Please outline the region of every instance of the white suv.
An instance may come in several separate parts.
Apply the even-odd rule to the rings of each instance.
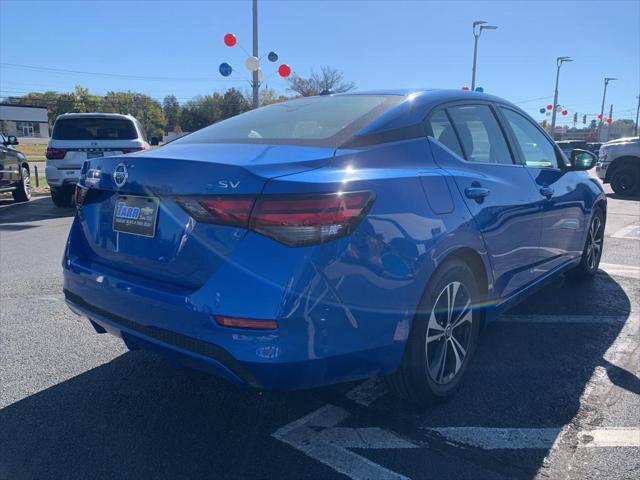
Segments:
[[[150,148],[144,130],[138,120],[132,116],[112,113],[67,113],[57,117],[46,153],[46,178],[50,187],[53,203],[58,206],[67,206],[71,204],[72,195],[85,160],[97,157],[125,154]]]

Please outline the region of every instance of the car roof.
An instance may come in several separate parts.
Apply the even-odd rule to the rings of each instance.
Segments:
[[[497,103],[508,106],[517,110],[528,116],[524,111],[512,103],[499,97],[479,92],[475,92],[458,89],[436,89],[416,88],[412,89],[379,90],[360,92],[352,92],[335,95],[394,95],[403,96],[404,99],[357,132],[355,136],[377,134],[391,130],[409,127],[420,123],[428,112],[442,103],[462,101],[473,101]]]

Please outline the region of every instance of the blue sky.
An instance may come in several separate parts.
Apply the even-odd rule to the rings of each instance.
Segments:
[[[557,55],[571,55],[575,61],[562,67],[559,102],[573,112],[592,114],[599,112],[604,75],[621,79],[610,84],[607,103],[614,103],[614,118],[633,118],[640,87],[640,1],[546,1],[442,2],[364,1],[259,1],[261,54],[275,49],[282,60],[303,76],[323,64],[343,70],[346,79],[355,81],[359,90],[406,87],[432,87],[459,88],[470,83],[473,40],[470,24],[475,20],[486,20],[499,26],[497,31],[484,31],[479,43],[478,82],[486,91],[518,103],[538,119],[544,118],[537,111],[552,100]],[[231,31],[248,51],[251,47],[251,3],[247,1],[41,1],[0,0],[0,96],[15,95],[32,90],[69,90],[78,83],[95,92],[132,89],[160,98],[172,92],[182,101],[233,86],[248,90],[244,65],[246,54],[238,48],[224,47],[222,36]],[[267,63],[264,67],[266,84],[285,94],[286,82],[272,74],[276,66]],[[100,75],[35,70],[6,65],[12,64],[110,74]],[[226,60],[238,70],[226,81],[218,74],[218,65]]]

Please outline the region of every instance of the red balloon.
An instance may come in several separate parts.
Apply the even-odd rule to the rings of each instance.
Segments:
[[[553,105],[550,104],[549,103],[546,107],[547,110],[551,110],[553,109]]]
[[[597,117],[598,119],[602,119],[603,117],[603,115],[602,114],[598,114]]]
[[[569,113],[568,112],[567,110],[563,110],[562,113],[563,116],[565,116]]]
[[[231,47],[235,45],[237,41],[235,35],[231,33],[228,33],[224,35],[224,42],[226,46]]]
[[[464,91],[468,91],[471,89],[467,86],[463,86],[462,89]]]
[[[607,118],[607,123],[612,123],[612,118]]]
[[[278,73],[281,77],[286,78],[290,76],[291,72],[291,68],[286,64],[281,64],[278,68]]]

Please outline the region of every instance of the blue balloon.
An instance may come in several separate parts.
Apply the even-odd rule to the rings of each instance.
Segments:
[[[476,87],[475,90],[476,92],[483,93],[484,91],[483,87]]]
[[[268,55],[268,60],[271,62],[276,62],[278,59],[279,58],[276,52],[272,51],[270,51]]]
[[[220,74],[225,77],[230,76],[233,70],[230,64],[224,62],[220,64],[219,69]]]
[[[540,108],[539,112],[542,114],[544,114],[546,112],[546,108]]]

